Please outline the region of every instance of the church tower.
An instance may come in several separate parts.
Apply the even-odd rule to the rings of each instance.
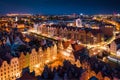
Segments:
[[[82,22],[80,18],[76,19],[76,26],[79,27],[83,27],[82,24]]]

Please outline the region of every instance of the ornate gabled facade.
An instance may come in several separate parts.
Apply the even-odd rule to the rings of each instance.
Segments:
[[[24,53],[21,53],[21,54],[19,58],[19,64],[21,64],[19,67],[22,72],[22,69],[26,67],[26,55],[25,57]]]
[[[42,48],[38,48],[40,49],[37,51],[34,49],[32,49],[31,53],[27,53],[25,54],[22,52],[19,57],[12,58],[11,57],[9,62],[1,59],[0,57],[0,64],[1,62],[0,67],[0,80],[15,80],[20,77],[22,76],[22,71],[24,68],[28,68],[30,69],[30,73],[31,72],[35,71],[35,75],[41,75],[42,72],[47,61],[48,62],[54,60],[57,55],[58,51],[57,53],[57,47],[55,43],[54,46],[49,47],[43,51]]]
[[[63,38],[70,39],[75,41],[79,40],[81,42],[85,44],[87,43],[91,44],[95,44],[101,42],[103,38],[104,33],[103,35],[100,30],[92,29],[85,28],[83,29],[84,28],[71,27],[59,25],[43,25],[45,26],[40,26],[40,29],[39,27],[38,32],[40,32],[44,34],[46,34],[50,36],[57,36]]]
[[[20,66],[18,58],[14,58],[11,60],[10,67],[11,72],[10,73],[12,72],[12,74],[10,75],[13,79],[12,80],[20,77],[20,71],[19,66]]]
[[[30,72],[33,72],[34,68],[34,67],[38,62],[37,57],[37,53],[35,49],[32,49],[32,51],[30,55],[30,62],[29,69],[30,67]]]
[[[115,55],[120,48],[120,38],[115,39],[110,45],[110,48],[111,52],[115,53]]]
[[[20,66],[18,58],[12,58],[9,64],[8,63],[7,61],[3,61],[2,66],[0,68],[0,80],[17,80],[15,79],[20,77],[20,72],[21,72],[19,68],[19,64]]]

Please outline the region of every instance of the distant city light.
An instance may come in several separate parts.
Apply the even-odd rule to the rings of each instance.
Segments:
[[[117,52],[117,56],[120,56],[120,48]]]
[[[117,15],[120,16],[120,14]]]
[[[43,15],[36,15],[28,17],[26,13],[26,15],[22,14],[8,14],[8,16],[1,17],[0,20],[1,33],[0,48],[1,52],[0,61],[0,73],[2,72],[6,74],[4,74],[0,75],[0,80],[6,80],[10,79],[12,77],[16,78],[15,79],[23,77],[25,75],[21,72],[24,72],[24,69],[28,68],[30,73],[34,72],[36,73],[32,76],[38,77],[42,75],[43,72],[46,67],[44,66],[48,66],[53,72],[55,67],[56,68],[55,72],[59,71],[61,70],[57,70],[57,68],[62,70],[64,66],[64,60],[66,60],[75,67],[74,72],[77,72],[78,68],[84,69],[87,74],[89,73],[90,75],[85,75],[88,79],[89,78],[94,75],[90,74],[93,72],[95,77],[96,77],[100,76],[93,70],[91,71],[92,68],[99,67],[103,63],[104,67],[98,71],[103,72],[100,70],[106,69],[107,71],[107,68],[105,64],[109,64],[109,60],[110,61],[114,63],[120,64],[120,59],[119,61],[120,53],[119,44],[120,32],[120,24],[117,22],[120,18],[120,14],[114,15],[103,15],[105,14],[89,16],[83,15],[83,13],[78,13],[80,14],[66,15],[62,16],[56,15],[51,16],[50,14],[49,16]],[[11,63],[6,65],[7,61],[10,58],[9,62]],[[8,47],[10,48],[9,52],[6,52]],[[76,75],[74,76],[78,76],[80,74],[75,73]],[[65,68],[69,68],[68,64]],[[79,79],[82,80],[89,80],[87,79]],[[79,78],[83,77],[84,75],[82,76],[82,74]],[[60,72],[60,76],[61,74],[66,75]],[[103,80],[103,77],[99,80]],[[91,57],[93,56],[97,58],[95,58]],[[112,66],[110,67],[114,69]],[[70,69],[67,69],[64,71],[68,70]],[[111,74],[113,74],[112,71]],[[114,66],[117,67],[116,65]],[[10,70],[13,69],[12,71]]]
[[[18,21],[18,17],[15,17],[15,21],[17,22]]]
[[[82,16],[83,16],[83,13],[79,14]]]

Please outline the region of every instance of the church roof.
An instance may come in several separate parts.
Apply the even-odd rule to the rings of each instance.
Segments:
[[[23,45],[25,45],[25,43],[23,43],[23,41],[18,37],[17,36],[14,42],[14,44]]]
[[[11,45],[11,43],[9,37],[7,37],[6,43],[7,45]]]
[[[23,75],[23,76],[18,79],[19,80],[37,80],[37,78],[36,77],[32,75],[27,72]]]
[[[117,45],[120,44],[120,38],[119,38],[115,40],[115,42]]]

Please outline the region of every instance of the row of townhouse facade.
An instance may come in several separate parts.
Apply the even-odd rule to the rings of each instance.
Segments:
[[[36,71],[35,70],[35,66],[39,64],[43,65],[44,68],[45,62],[47,60],[52,60],[53,57],[56,57],[57,53],[57,48],[56,44],[53,46],[49,47],[45,50],[43,52],[42,48],[39,48],[39,49],[37,52],[36,49],[32,49],[31,53],[20,53],[20,56],[19,57],[15,57],[11,58],[11,60],[9,62],[1,59],[0,57],[0,64],[1,62],[0,67],[0,80],[16,80],[16,79],[21,77],[22,75],[22,70],[25,68],[29,68],[30,72]],[[38,76],[40,73],[37,73]]]
[[[101,30],[93,29],[84,28],[83,30],[83,28],[71,27],[56,25],[40,25],[39,27],[38,25],[37,31],[43,34],[48,34],[50,36],[57,36],[61,38],[71,39],[72,40],[77,41],[78,40],[83,43],[91,44],[95,44],[103,41],[104,40],[103,33],[102,34]]]

